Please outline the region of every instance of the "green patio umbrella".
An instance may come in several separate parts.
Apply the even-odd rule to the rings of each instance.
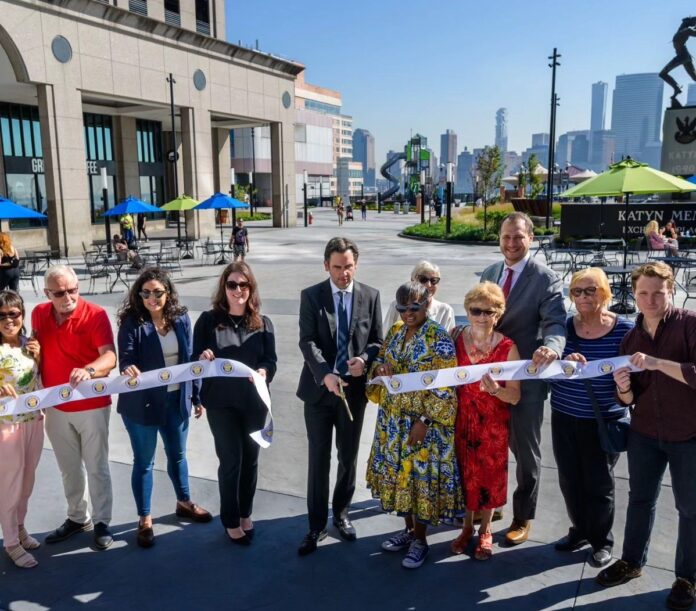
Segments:
[[[196,207],[200,203],[192,198],[191,198],[184,194],[181,195],[160,207],[160,210],[173,211],[181,212],[182,211],[190,210]],[[180,215],[178,215],[177,220],[178,239],[181,240],[180,229]],[[188,241],[187,225],[185,225],[186,240]]]
[[[562,197],[579,197],[592,196],[596,197],[623,196],[625,201],[624,236],[624,249],[623,266],[626,267],[628,243],[628,227],[629,199],[631,195],[641,194],[671,193],[696,191],[696,186],[683,179],[650,167],[646,164],[634,160],[629,157],[609,166],[608,170],[573,187],[561,194]]]

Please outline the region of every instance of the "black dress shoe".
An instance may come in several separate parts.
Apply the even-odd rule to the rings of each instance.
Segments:
[[[317,549],[317,543],[325,539],[328,534],[326,529],[320,530],[310,530],[305,536],[298,550],[298,554],[301,556],[307,555],[313,552]]]
[[[560,539],[554,544],[554,548],[558,551],[565,551],[570,552],[578,550],[589,544],[588,540],[581,537],[568,534]]]
[[[99,550],[105,550],[113,544],[113,537],[106,524],[102,522],[94,524],[94,545]]]
[[[253,526],[252,528],[248,530],[244,530],[245,534],[245,536],[252,541],[255,535],[255,529]]]
[[[66,518],[65,522],[52,533],[45,538],[45,544],[52,544],[64,541],[65,540],[78,533],[91,530],[93,526],[91,521],[81,524]]]
[[[228,537],[230,541],[234,544],[242,546],[251,546],[252,537],[250,537],[245,533],[242,537],[236,538],[231,537],[228,532]]]
[[[344,540],[349,541],[356,541],[356,531],[349,518],[347,516],[345,517],[334,518],[333,523],[335,527],[339,530],[340,535]]]
[[[152,547],[155,543],[155,539],[154,532],[152,527],[145,527],[139,525],[138,527],[137,536],[136,540],[138,545],[143,548],[148,548]]]

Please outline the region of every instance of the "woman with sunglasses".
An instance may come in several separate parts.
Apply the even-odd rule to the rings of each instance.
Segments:
[[[32,412],[13,416],[0,416],[0,520],[5,550],[16,566],[23,568],[34,568],[38,563],[30,551],[39,547],[39,542],[27,533],[24,524],[28,503],[34,484],[35,473],[41,454],[43,443],[44,418],[42,412]],[[24,325],[25,310],[22,298],[16,292],[5,290],[0,293],[0,398],[15,398],[20,394],[32,392],[40,388],[39,370],[40,346],[35,338],[28,339],[25,334]]]
[[[186,382],[121,394],[118,398],[117,410],[121,415],[130,439],[134,455],[131,483],[139,518],[136,543],[143,548],[153,547],[155,540],[151,511],[151,497],[153,485],[153,466],[158,433],[162,438],[167,459],[167,471],[177,496],[176,515],[197,522],[210,522],[212,515],[191,501],[186,454],[186,444],[190,417],[192,409],[197,419],[204,413],[198,397],[198,385]],[[119,330],[118,334],[119,368],[121,374],[134,377],[151,370],[169,367],[191,361],[192,345],[191,323],[186,308],[180,305],[177,292],[168,274],[159,268],[148,268],[136,279],[118,313]]]
[[[209,425],[214,438],[216,451],[219,461],[218,478],[221,501],[220,518],[231,543],[243,546],[250,545],[255,533],[251,515],[256,487],[259,445],[248,435],[264,427],[267,410],[249,378],[216,378],[203,380],[201,399],[206,408]],[[258,372],[269,385],[275,373],[277,361],[273,326],[269,318],[261,314],[261,303],[256,279],[250,267],[242,260],[228,265],[221,274],[210,310],[201,314],[194,328],[194,353],[204,359],[224,358],[241,362]]]
[[[411,273],[411,281],[416,281],[424,285],[427,289],[430,299],[427,315],[438,323],[449,332],[455,325],[455,319],[453,309],[449,304],[441,302],[434,298],[437,291],[441,279],[439,266],[424,260],[417,263]],[[386,330],[390,329],[394,324],[400,320],[400,315],[396,308],[396,301],[393,301],[390,305],[385,316],[383,327]]]
[[[606,452],[602,449],[592,400],[583,380],[562,380],[551,383],[551,419],[553,448],[558,470],[559,483],[571,525],[567,534],[554,544],[557,551],[573,551],[590,544],[593,550],[589,562],[597,568],[609,563],[612,556],[613,540],[612,529],[614,517],[614,482],[613,469],[620,455]],[[599,268],[587,268],[573,274],[569,287],[570,298],[578,313],[567,319],[567,339],[562,359],[584,363],[588,360],[598,360],[616,357],[623,337],[635,324],[631,321],[620,318],[606,308],[613,297],[606,274]],[[614,379],[609,375],[589,379],[590,388],[605,420],[623,417],[626,409],[616,400]]]
[[[490,525],[494,509],[507,503],[509,407],[518,403],[520,398],[520,381],[496,381],[493,373],[486,373],[479,382],[458,386],[459,410],[456,425],[456,452],[461,476],[466,514],[461,533],[450,545],[454,554],[464,554],[474,534],[474,514],[479,512],[481,517],[477,545],[473,556],[479,560],[489,560],[493,551],[493,539]],[[519,353],[513,341],[494,330],[505,309],[505,300],[501,287],[491,282],[484,282],[477,285],[466,294],[464,304],[469,320],[469,325],[453,329],[458,365],[462,366],[520,360]]]
[[[450,388],[440,388],[401,394],[389,394],[383,386],[368,386],[368,398],[379,405],[375,433],[367,470],[367,485],[386,511],[394,511],[405,518],[405,529],[382,543],[382,550],[392,552],[409,549],[401,565],[413,570],[423,565],[429,550],[425,535],[428,525],[437,526],[441,521],[450,522],[461,513],[461,490],[454,452],[454,425],[457,408],[455,391]],[[372,368],[370,377],[419,372],[456,366],[454,347],[447,331],[426,315],[431,298],[427,288],[419,282],[410,282],[399,287],[396,294],[396,308],[402,320],[392,327]]]

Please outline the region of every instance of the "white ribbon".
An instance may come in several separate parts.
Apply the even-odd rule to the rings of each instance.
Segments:
[[[16,399],[6,399],[0,403],[0,416],[15,415],[36,411],[84,399],[143,390],[205,378],[220,377],[251,377],[256,391],[268,410],[264,428],[249,434],[263,448],[269,447],[273,437],[273,424],[270,395],[264,378],[245,364],[232,360],[217,358],[213,361],[203,360],[144,372],[138,377],[123,376],[99,378],[82,382],[74,388],[67,383],[21,395]]]
[[[610,374],[622,367],[628,366],[633,371],[640,371],[631,364],[628,356],[621,356],[602,360],[592,361],[583,364],[573,361],[557,360],[544,367],[537,366],[530,360],[509,361],[456,367],[420,372],[375,377],[367,383],[384,385],[390,394],[397,394],[439,388],[451,387],[478,382],[487,373],[497,381],[520,380],[587,379]]]

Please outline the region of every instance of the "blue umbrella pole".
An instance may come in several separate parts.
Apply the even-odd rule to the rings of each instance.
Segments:
[[[225,250],[223,234],[223,229],[222,216],[220,212],[220,227],[221,249],[221,254],[220,259],[215,264],[227,264],[228,260],[225,255]]]

